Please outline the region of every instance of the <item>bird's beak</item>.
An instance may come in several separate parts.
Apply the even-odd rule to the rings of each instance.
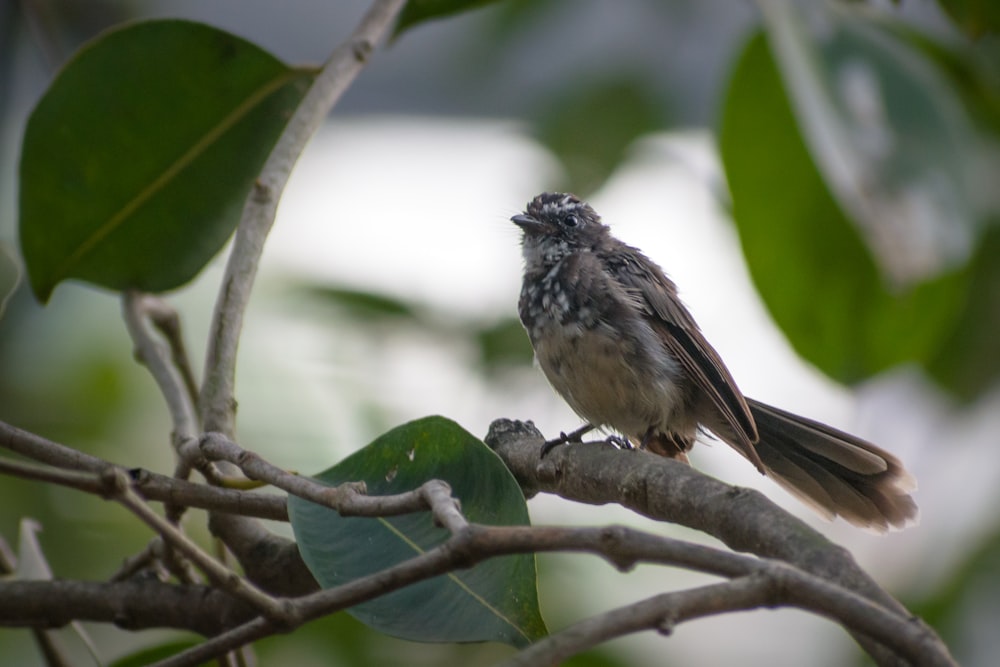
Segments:
[[[526,214],[519,214],[512,217],[510,220],[526,231],[532,228],[536,228],[542,224],[535,218]]]

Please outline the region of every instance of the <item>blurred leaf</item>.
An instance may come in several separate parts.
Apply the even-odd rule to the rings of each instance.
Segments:
[[[386,294],[341,287],[307,285],[304,289],[307,296],[345,310],[351,316],[360,320],[375,320],[387,318],[394,319],[420,320],[419,307],[394,296]]]
[[[1000,33],[1000,4],[995,0],[937,0],[941,7],[959,27],[972,37],[979,37],[986,33]]]
[[[624,657],[602,647],[590,650],[584,653],[574,655],[560,663],[560,667],[628,667],[632,662]]]
[[[0,241],[0,319],[2,319],[6,308],[7,302],[16,290],[20,282],[21,276],[21,268],[11,247],[6,243]]]
[[[769,43],[801,133],[834,198],[866,242],[888,281],[903,289],[965,264],[983,222],[998,205],[991,186],[983,188],[982,171],[1000,167],[1000,155],[985,148],[956,91],[929,59],[854,7],[821,3],[804,6],[773,0],[761,3]]]
[[[995,620],[997,608],[997,601],[1000,597],[1000,530],[994,525],[975,548],[966,549],[966,558],[952,570],[951,575],[928,598],[906,605],[914,614],[939,631],[960,664],[975,664],[974,653],[963,655],[963,647],[971,645],[970,636],[980,633],[995,633]]]
[[[109,667],[142,667],[171,657],[200,643],[192,640],[172,641],[152,647],[144,648],[114,661]],[[214,665],[219,664],[214,659],[199,664],[204,665]]]
[[[177,19],[134,24],[105,34],[83,47],[59,74],[30,116],[24,138],[20,172],[20,238],[31,284],[38,299],[45,303],[57,283],[73,277],[116,290],[135,288],[156,292],[176,288],[191,279],[221,248],[239,220],[241,208],[266,157],[310,84],[312,73],[290,68],[249,42],[207,26]]]
[[[494,370],[505,367],[530,364],[533,357],[533,351],[526,333],[518,318],[506,318],[477,330],[476,335],[479,344],[480,360],[484,368],[488,370]]]
[[[965,300],[968,275],[958,271],[902,291],[887,289],[869,252],[827,188],[804,143],[765,38],[760,33],[750,41],[740,57],[728,89],[720,134],[720,149],[732,196],[734,217],[750,272],[768,309],[797,352],[837,381],[854,383],[901,362],[930,359],[953,328],[955,318]]]
[[[534,555],[517,555],[490,559],[473,567],[414,584],[396,592],[352,607],[348,612],[367,625],[386,634],[417,641],[462,642],[490,640],[523,646],[547,633],[538,609]],[[493,525],[522,525],[530,523],[523,495],[507,468],[489,448],[449,419],[430,416],[398,427],[316,477],[330,486],[349,481],[365,481],[370,495],[394,494],[412,490],[431,479],[441,479],[449,483],[469,521]],[[289,498],[289,515],[303,559],[320,584],[329,589],[392,566],[433,548],[448,539],[448,532],[436,526],[429,512],[377,519],[342,517],[333,511],[294,497]]]
[[[498,4],[496,10],[492,12],[492,20],[484,29],[483,41],[489,44],[490,48],[504,50],[510,50],[510,42],[521,30],[532,27],[543,15],[550,12],[561,4],[565,7],[571,7],[571,0],[505,0]]]
[[[928,369],[936,381],[964,400],[971,401],[988,391],[1000,378],[1000,356],[997,352],[997,334],[1000,330],[1000,233],[1000,222],[988,228],[976,250],[970,266],[971,280],[964,309],[958,316],[955,330],[944,342],[938,354],[929,361]]]
[[[416,25],[430,20],[439,19],[485,6],[493,3],[498,0],[409,0],[403,9],[395,26],[392,39],[396,39],[404,32]]]
[[[298,629],[291,635],[277,635],[255,642],[254,647],[261,665],[301,664],[301,656],[322,656],[322,664],[334,666],[339,665],[353,667],[384,667],[388,665],[403,665],[419,667],[431,667],[441,665],[492,665],[511,655],[513,649],[505,645],[489,642],[457,644],[420,644],[387,636],[369,628],[345,612],[322,617]]]
[[[589,77],[580,84],[563,92],[542,114],[536,131],[539,140],[559,158],[566,170],[569,181],[565,189],[584,197],[601,186],[626,157],[626,151],[637,138],[663,127],[666,119],[665,108],[650,91],[649,84],[635,78],[617,78],[595,82]]]
[[[988,134],[992,134],[994,143],[1000,136],[1000,42],[986,41],[975,44],[945,42],[912,28],[905,24],[894,23],[887,25],[897,36],[919,51],[932,62],[961,97],[964,106],[974,121]]]

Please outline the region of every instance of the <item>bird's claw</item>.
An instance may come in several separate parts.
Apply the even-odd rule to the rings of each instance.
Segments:
[[[635,448],[633,444],[626,438],[616,435],[610,435],[605,440],[606,443],[614,446],[622,450],[634,450]]]
[[[592,424],[587,424],[567,434],[561,431],[559,437],[547,441],[543,443],[540,454],[543,459],[551,450],[560,445],[572,442],[582,442],[582,436],[595,428]]]

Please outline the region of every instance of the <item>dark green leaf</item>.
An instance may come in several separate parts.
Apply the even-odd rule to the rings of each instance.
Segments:
[[[930,359],[953,326],[954,319],[964,301],[967,276],[960,271],[902,290],[888,289],[866,247],[828,189],[804,143],[764,35],[759,34],[752,39],[740,57],[727,94],[720,136],[720,149],[732,195],[733,213],[751,275],[767,307],[798,353],[835,379],[851,384],[903,361]]]
[[[400,15],[393,32],[393,39],[398,38],[402,33],[416,25],[427,21],[442,18],[482,7],[493,3],[498,0],[409,0]]]
[[[312,80],[312,73],[290,68],[249,42],[207,26],[176,19],[136,24],[104,34],[80,50],[57,77],[28,119],[20,168],[20,238],[30,280],[36,296],[44,303],[57,283],[73,277],[116,290],[135,288],[155,292],[176,288],[193,278],[230,236],[262,164]]]
[[[490,640],[523,646],[547,632],[538,610],[534,555],[517,555],[490,559],[473,567],[419,583],[351,608],[349,612],[364,624],[387,634],[416,641],[461,642]],[[449,482],[469,521],[494,525],[526,525],[529,521],[522,493],[506,467],[489,448],[449,419],[429,417],[397,427],[316,478],[330,486],[349,481],[365,481],[370,495],[394,494],[414,489],[432,478]],[[435,526],[429,512],[386,518],[343,518],[333,511],[294,497],[289,498],[289,515],[304,561],[322,587],[334,587],[382,570],[434,548],[448,538],[448,532]]]
[[[953,333],[945,339],[938,354],[927,364],[931,373],[939,383],[964,400],[970,401],[983,394],[1000,381],[1000,356],[997,352],[997,334],[1000,330],[1000,233],[1000,224],[994,224],[988,228],[982,237],[970,266],[971,282],[962,312],[958,317]]]
[[[972,37],[978,37],[986,33],[997,34],[1000,30],[1000,4],[995,0],[938,0],[938,3],[959,27]]]
[[[664,126],[667,113],[662,105],[650,91],[648,83],[636,78],[618,78],[596,82],[588,78],[579,85],[563,92],[543,113],[537,128],[538,138],[560,159],[567,173],[568,181],[564,188],[585,196],[600,187],[626,157],[627,150],[637,138]]]

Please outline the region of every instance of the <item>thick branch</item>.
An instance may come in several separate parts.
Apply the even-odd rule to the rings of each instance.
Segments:
[[[909,614],[894,598],[882,589],[858,566],[848,551],[834,544],[754,490],[734,487],[707,476],[684,464],[640,451],[624,452],[600,443],[575,444],[556,449],[543,460],[539,458],[543,437],[532,424],[498,419],[492,424],[486,441],[502,458],[528,494],[544,491],[575,501],[593,504],[618,503],[645,516],[686,526],[712,535],[733,549],[788,562],[823,579],[837,583],[901,615]],[[880,665],[901,665],[898,656],[856,631],[853,635]]]
[[[279,198],[288,180],[294,165],[305,146],[341,95],[360,72],[374,46],[387,31],[406,0],[377,0],[347,41],[335,49],[305,97],[296,110],[263,167],[255,189],[246,202],[217,299],[208,345],[200,406],[205,431],[219,431],[232,437],[235,412],[234,384],[237,347],[243,320],[266,237],[273,223]]]
[[[112,583],[58,580],[48,581],[0,581],[0,626],[52,628],[61,627],[75,620],[113,623],[119,627],[132,630],[167,627],[188,630],[207,636],[215,635],[248,620],[256,614],[254,608],[217,589],[204,586],[172,585],[147,577],[136,578]]]

